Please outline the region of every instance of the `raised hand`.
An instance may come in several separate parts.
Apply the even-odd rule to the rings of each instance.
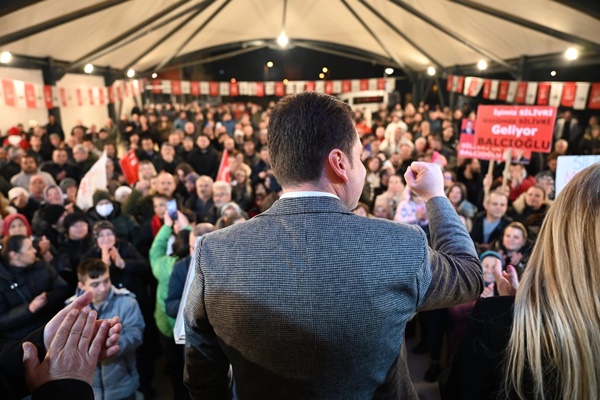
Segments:
[[[108,336],[110,327],[108,321],[103,321],[95,335],[97,312],[88,308],[78,310],[74,308],[69,311],[65,317],[51,343],[44,360],[40,363],[35,345],[30,342],[23,343],[23,359],[27,385],[32,393],[44,384],[52,380],[67,379],[76,379],[92,384],[94,371],[104,344]]]
[[[413,162],[407,170],[405,174],[405,179],[409,188],[417,195],[421,197],[425,202],[434,197],[441,196],[445,196],[443,185],[443,175],[439,166],[434,164],[422,162]]]

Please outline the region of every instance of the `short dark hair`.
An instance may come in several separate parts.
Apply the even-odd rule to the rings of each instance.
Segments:
[[[83,283],[86,278],[96,279],[108,272],[108,266],[100,259],[92,258],[84,261],[79,264],[77,268],[77,272],[78,280]]]
[[[21,251],[24,241],[29,237],[22,235],[15,235],[11,236],[7,236],[3,238],[1,252],[2,256],[7,263],[9,262],[9,254],[11,251],[17,253]]]
[[[331,96],[315,92],[305,92],[283,98],[275,107],[270,118],[269,129],[267,140],[272,168],[279,183],[285,186],[292,186],[297,184],[316,181],[321,177],[323,167],[329,153],[334,149],[338,148],[346,154],[352,163],[352,148],[358,138],[353,122],[353,111],[349,105]]]

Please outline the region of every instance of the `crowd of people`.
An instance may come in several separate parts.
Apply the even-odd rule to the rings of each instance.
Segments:
[[[157,395],[153,386],[158,348],[166,355],[174,399],[189,399],[183,380],[183,347],[174,343],[173,330],[196,239],[212,231],[240,223],[266,211],[282,194],[282,188],[272,170],[267,143],[269,120],[274,102],[264,108],[252,103],[194,104],[150,104],[122,116],[119,121],[86,126],[80,120],[67,135],[52,116],[47,124],[26,128],[21,125],[8,129],[0,153],[0,230],[3,238],[0,263],[0,340],[22,339],[48,322],[72,297],[90,289],[95,294],[91,306],[102,317],[120,316],[124,329],[120,339],[120,350],[114,359],[100,362],[92,385],[97,398],[133,399],[137,389],[149,400]],[[591,117],[588,124],[582,127],[570,111],[565,111],[557,122],[551,154],[533,153],[528,164],[490,165],[486,160],[458,158],[457,148],[462,118],[476,118],[468,106],[453,110],[425,104],[383,105],[373,114],[354,109],[354,123],[362,144],[361,161],[366,169],[366,178],[355,214],[418,226],[429,236],[429,222],[424,200],[407,188],[404,175],[414,161],[432,162],[442,167],[446,195],[469,232],[481,259],[486,287],[481,296],[490,298],[499,294],[493,268],[498,264],[520,276],[527,268],[530,255],[555,194],[557,157],[568,154],[600,154],[600,125],[597,117]],[[411,351],[430,354],[431,364],[424,377],[428,381],[436,381],[461,338],[467,318],[475,302],[453,308],[421,312],[413,320],[420,341]],[[87,210],[77,207],[78,184],[105,150],[107,157],[107,188],[93,193],[93,206]],[[120,168],[120,156],[133,148],[139,162],[138,180],[130,186]],[[230,179],[216,180],[224,150],[229,155]],[[178,210],[170,213],[167,204],[174,199]],[[449,350],[443,357],[444,339]],[[515,354],[513,363],[521,362]]]

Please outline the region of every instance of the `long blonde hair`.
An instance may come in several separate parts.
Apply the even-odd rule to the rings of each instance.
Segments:
[[[547,399],[549,394],[558,399],[588,400],[597,399],[600,393],[600,271],[600,164],[595,164],[578,173],[566,186],[549,209],[516,295],[514,310],[514,320],[507,355],[505,389],[507,394],[515,393],[521,398]],[[523,376],[527,375],[531,378],[532,388]]]

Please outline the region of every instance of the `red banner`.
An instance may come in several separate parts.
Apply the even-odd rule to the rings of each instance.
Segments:
[[[106,104],[105,91],[103,87],[100,87],[99,90],[99,103],[100,105],[104,105]]]
[[[551,149],[554,124],[556,116],[556,108],[547,106],[517,106],[496,105],[492,106],[479,106],[477,113],[475,144],[479,146],[498,147],[509,149],[549,153]]]
[[[326,81],[325,84],[325,93],[328,94],[332,94],[333,92],[333,82],[331,81]]]
[[[53,102],[52,87],[48,85],[43,86],[44,94],[44,98],[45,104],[47,109],[52,109],[53,107]]]
[[[565,82],[563,86],[562,96],[561,101],[561,105],[565,107],[573,107],[574,102],[575,98],[576,88],[576,84],[573,82]]]
[[[283,82],[275,82],[275,95],[280,97],[285,95],[285,86]]]
[[[368,79],[361,79],[360,82],[360,90],[363,91],[367,91],[369,87],[369,84]]]
[[[588,103],[588,108],[591,109],[596,109],[594,110],[600,109],[600,83],[595,83],[591,85],[591,90]]]
[[[477,94],[479,87],[480,89],[479,83],[480,85],[480,78],[472,78],[468,88],[467,95],[471,97],[475,97],[478,93]]]
[[[32,109],[37,108],[37,103],[36,99],[35,90],[33,83],[25,82],[24,85],[26,107]]]
[[[307,81],[306,84],[306,91],[314,91],[316,86],[314,81]]]
[[[193,81],[191,82],[190,83],[190,90],[191,94],[196,96],[199,95],[200,95],[200,85],[198,81]]]
[[[95,105],[93,92],[93,88],[89,88],[88,90],[89,102],[91,106]]]
[[[122,89],[120,85],[116,86],[116,97],[118,101],[122,101],[123,100]]]
[[[15,106],[16,102],[15,89],[13,80],[9,79],[2,79],[2,83],[5,103],[6,106]]]
[[[453,83],[453,75],[448,75],[447,82],[446,90],[447,92],[451,92]]]
[[[210,96],[218,96],[219,94],[219,82],[210,82],[209,91]]]
[[[517,90],[515,98],[515,102],[518,104],[524,104],[525,102],[527,90],[527,82],[519,82],[517,88]]]
[[[66,90],[66,88],[61,87],[59,89],[61,104],[62,107],[67,107],[68,105],[68,100]]]
[[[385,90],[386,82],[386,80],[382,78],[379,78],[377,84],[377,89],[380,90]]]
[[[158,79],[154,79],[156,80],[152,80],[152,91],[154,94],[158,94],[162,93],[162,81]]]
[[[551,88],[551,84],[549,83],[541,83],[538,85],[537,104],[540,105],[548,105],[550,92]]]
[[[498,94],[498,100],[505,101],[506,101],[507,95],[508,94],[509,82],[507,81],[500,81],[499,85]]]
[[[230,82],[230,96],[239,96],[239,86],[237,82]]]
[[[82,93],[80,88],[77,88],[76,91],[76,98],[77,104],[79,107],[83,106],[83,102]]]
[[[351,81],[349,80],[343,80],[342,83],[342,91],[343,93],[350,92],[351,90]]]
[[[138,159],[135,153],[135,150],[131,149],[123,156],[119,162],[122,171],[130,186],[134,184],[138,181],[138,170],[139,168]]]
[[[488,80],[484,80],[483,89],[483,98],[485,99],[489,99],[491,88],[491,80],[487,79]]]
[[[255,90],[256,94],[256,96],[263,97],[265,94],[265,86],[263,82],[256,82]]]
[[[112,86],[110,86],[106,89],[108,89],[108,95],[109,103],[112,104],[116,101],[115,100],[114,91]]]
[[[458,78],[456,92],[458,93],[462,93],[464,88],[464,84],[465,78],[464,76],[459,76]]]
[[[225,181],[231,183],[231,175],[230,170],[229,157],[227,149],[226,148],[223,152],[218,172],[216,179],[218,181]]]
[[[181,81],[177,80],[172,80],[171,82],[172,94],[175,95],[181,95]]]

